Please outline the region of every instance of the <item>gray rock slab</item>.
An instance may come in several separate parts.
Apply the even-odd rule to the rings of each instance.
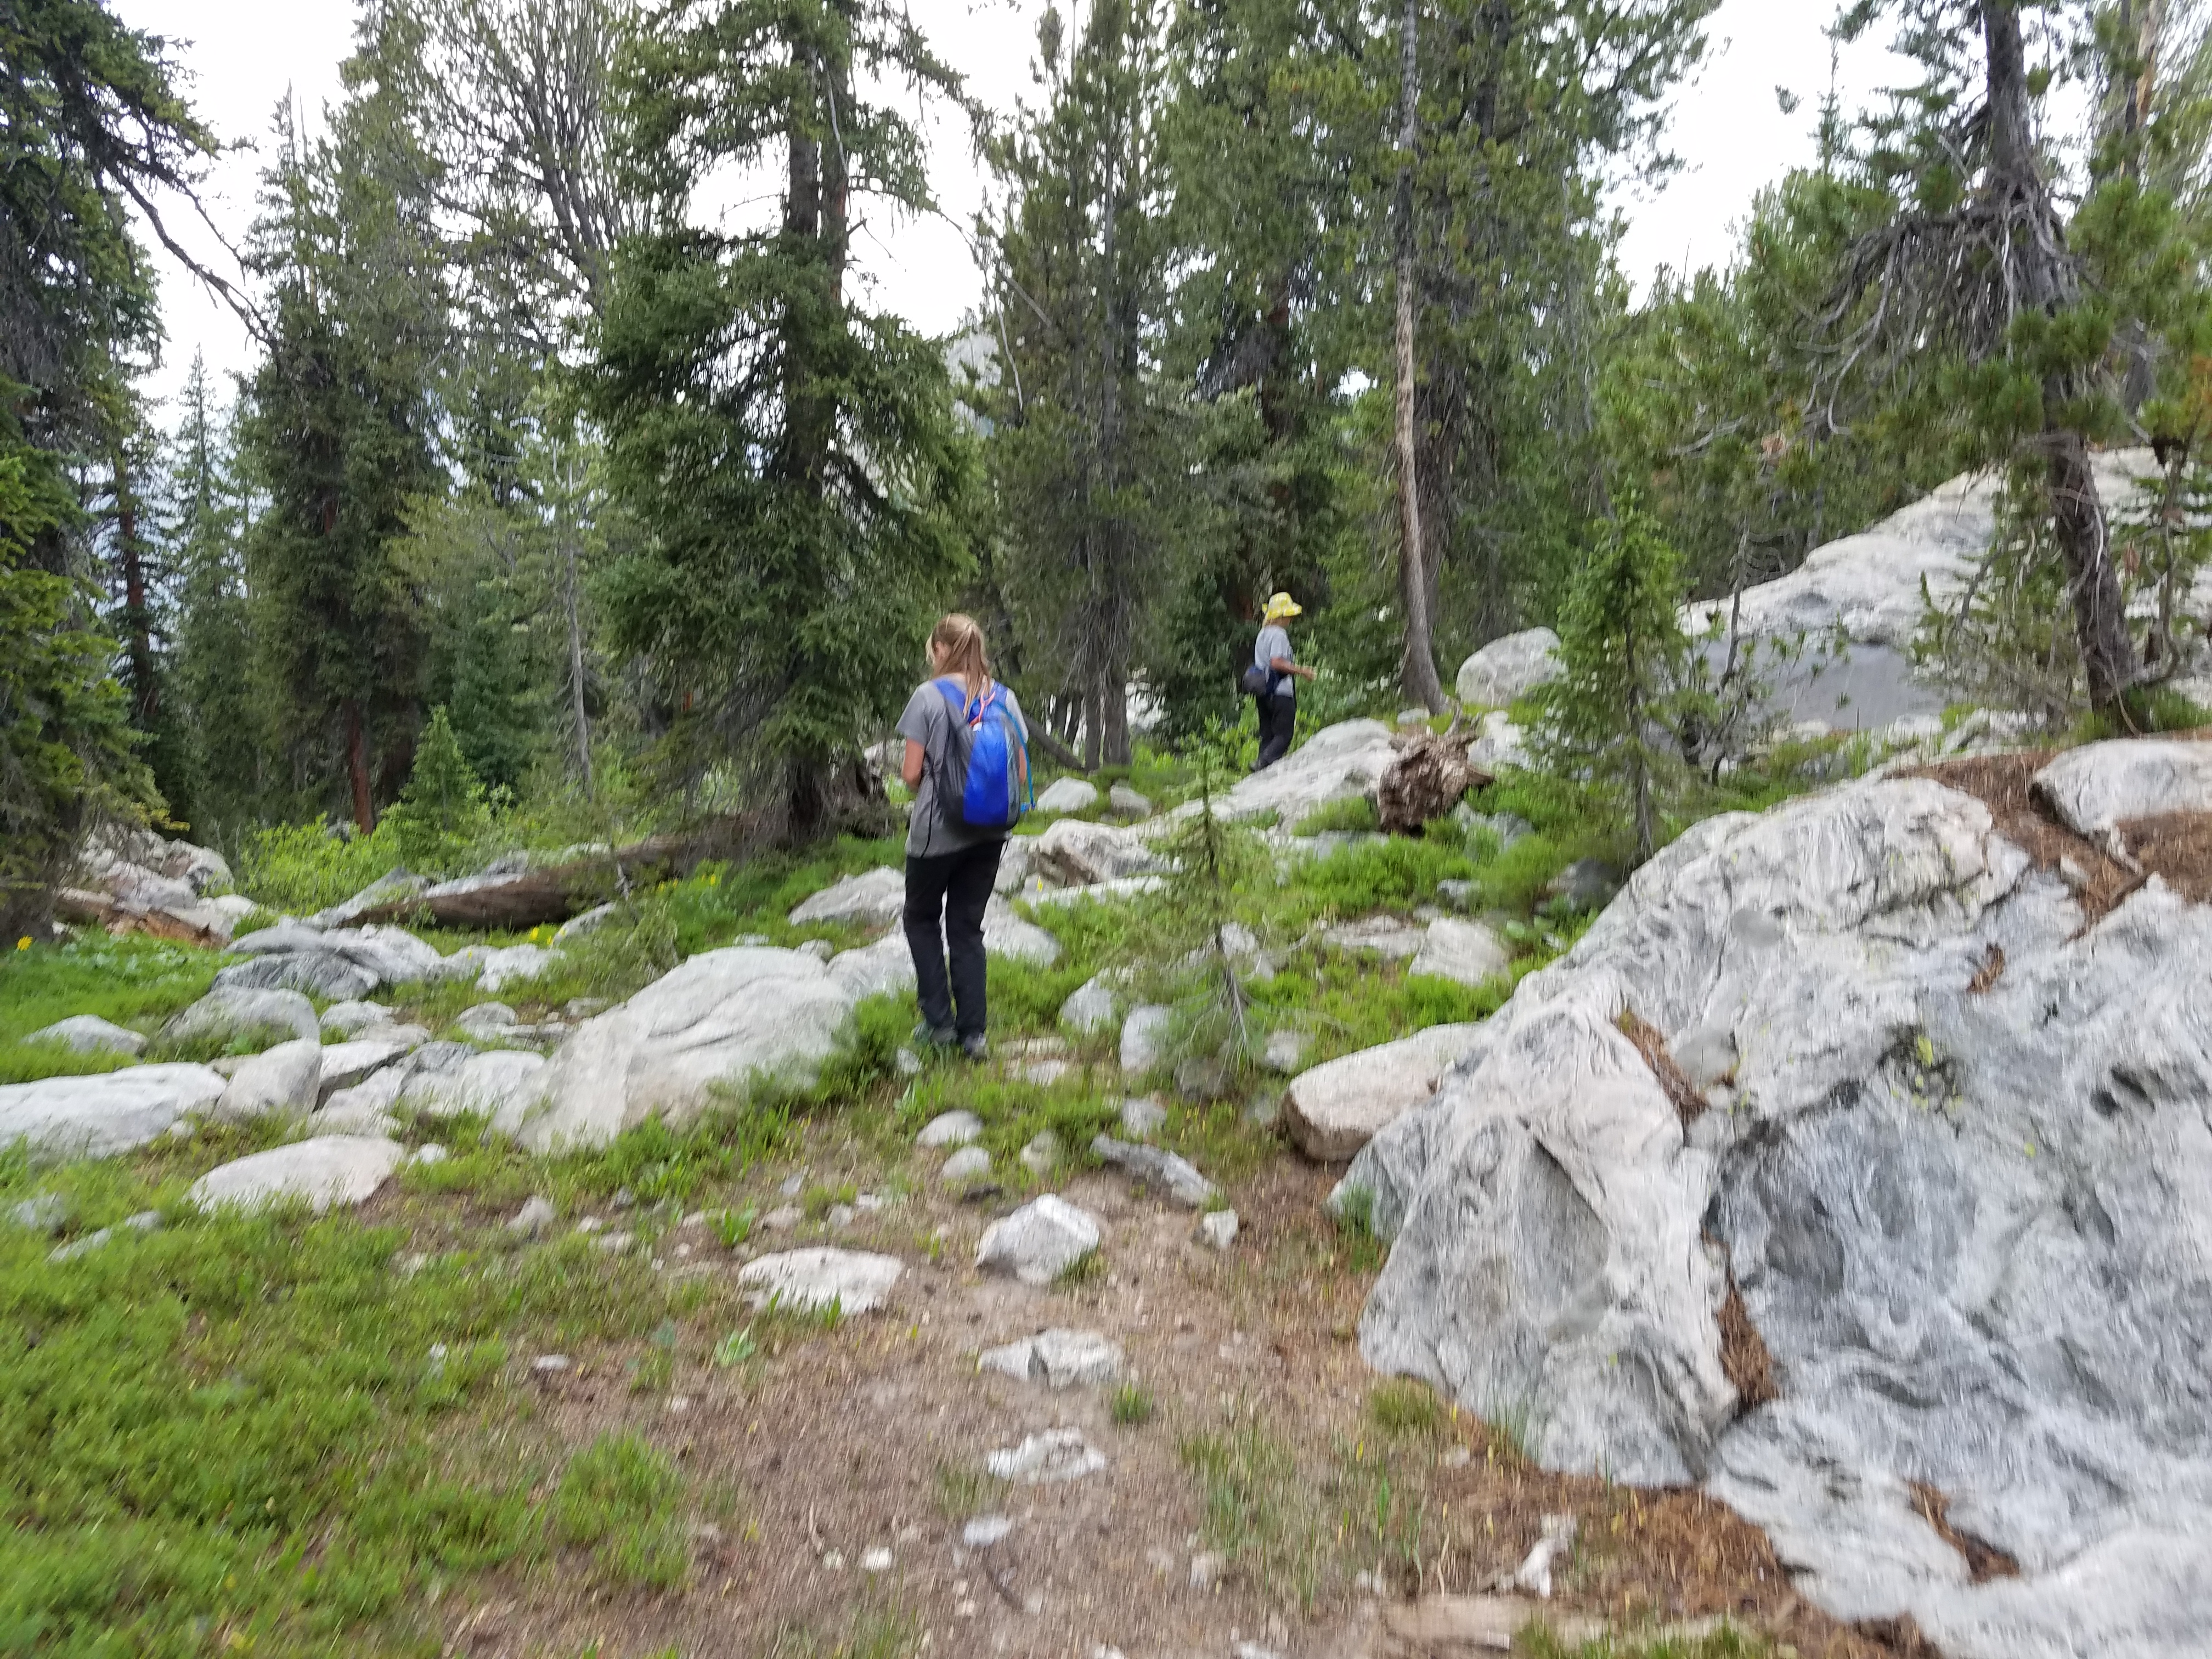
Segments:
[[[1041,1132],[1023,1146],[1018,1159],[1030,1175],[1040,1181],[1047,1180],[1057,1166],[1061,1154],[1060,1138],[1052,1131],[1048,1129]]]
[[[1164,1192],[1176,1202],[1189,1208],[1200,1208],[1218,1193],[1214,1184],[1181,1156],[1154,1146],[1133,1144],[1101,1134],[1095,1137],[1090,1147],[1092,1154],[1138,1182]]]
[[[1119,1121],[1123,1135],[1133,1140],[1148,1140],[1164,1127],[1168,1115],[1166,1107],[1155,1097],[1143,1097],[1125,1100],[1120,1108]]]
[[[334,1000],[358,1000],[380,986],[378,975],[334,951],[305,949],[252,957],[219,970],[213,983],[217,990],[285,990]]]
[[[545,1057],[526,1050],[511,1049],[472,1053],[458,1066],[443,1069],[410,1068],[397,1099],[398,1105],[441,1118],[472,1112],[487,1117],[493,1130],[504,1134],[519,1134],[544,1099],[551,1073]]]
[[[544,1233],[557,1221],[557,1212],[550,1200],[542,1195],[532,1195],[506,1224],[507,1231],[520,1236],[535,1237]]]
[[[1173,1027],[1173,1011],[1164,1006],[1148,1005],[1133,1010],[1123,1023],[1119,1048],[1119,1060],[1121,1072],[1133,1080],[1156,1069],[1166,1059],[1166,1048]]]
[[[68,1018],[28,1034],[24,1042],[56,1043],[78,1054],[117,1053],[136,1057],[144,1050],[148,1041],[143,1036],[94,1015],[80,1015]]]
[[[1116,782],[1109,789],[1108,798],[1109,809],[1118,817],[1133,819],[1141,819],[1151,817],[1153,809],[1151,799],[1125,783]]]
[[[322,1045],[313,1039],[298,1039],[278,1045],[247,1060],[233,1075],[211,1115],[222,1121],[241,1122],[275,1114],[306,1114],[317,1104],[324,1053]]]
[[[1003,899],[994,896],[985,909],[984,939],[987,953],[1039,966],[1051,966],[1060,957],[1060,948],[1057,940],[1044,928],[1023,918]]]
[[[788,919],[794,927],[836,921],[872,927],[887,926],[898,920],[904,905],[905,879],[902,869],[880,867],[843,878],[803,901],[790,912]]]
[[[1477,1024],[1433,1026],[1410,1036],[1316,1066],[1294,1078],[1284,1097],[1284,1120],[1295,1143],[1310,1157],[1326,1163],[1351,1158],[1382,1128],[1433,1097],[1441,1077],[1476,1045],[1483,1028]]]
[[[818,1247],[769,1255],[757,1259],[738,1271],[738,1282],[750,1292],[757,1306],[774,1305],[800,1310],[819,1310],[835,1304],[848,1317],[883,1307],[904,1267],[897,1258],[882,1255]]]
[[[1041,812],[1066,815],[1082,812],[1097,805],[1100,798],[1097,787],[1083,779],[1069,776],[1057,780],[1036,796],[1036,807]]]
[[[1270,1071],[1286,1075],[1297,1071],[1311,1045],[1310,1034],[1295,1029],[1281,1028],[1269,1033],[1262,1048],[1261,1064]]]
[[[983,1132],[982,1121],[975,1113],[963,1109],[957,1109],[940,1114],[930,1121],[917,1135],[915,1145],[925,1149],[965,1146],[979,1139]]]
[[[987,1228],[979,1243],[975,1266],[984,1270],[1010,1273],[1024,1284],[1048,1285],[1085,1255],[1100,1247],[1104,1234],[1096,1218],[1054,1194],[1043,1194]]]
[[[228,1042],[240,1040],[268,1044],[295,1038],[319,1039],[320,1025],[308,997],[290,989],[217,988],[184,1009],[164,1026],[157,1041],[167,1045],[210,1040]]]
[[[988,1180],[992,1171],[992,1159],[988,1151],[979,1146],[968,1145],[958,1147],[948,1157],[939,1171],[939,1179],[945,1186],[957,1189],[965,1188]]]
[[[1083,1386],[1105,1386],[1119,1382],[1125,1361],[1121,1348],[1098,1331],[1054,1328],[1011,1344],[986,1350],[978,1358],[978,1369],[1058,1389]]]
[[[1561,671],[1556,654],[1560,641],[1550,629],[1537,628],[1494,639],[1468,658],[1458,672],[1455,688],[1462,702],[1471,707],[1503,707],[1558,678]]]
[[[2094,840],[2124,821],[2173,812],[2212,811],[2212,743],[2169,738],[2140,738],[2092,744],[2063,752],[2035,775],[2032,790],[2070,830]]]
[[[476,1005],[464,1011],[453,1021],[454,1026],[465,1036],[477,1041],[495,1041],[512,1030],[518,1024],[518,1015],[514,1008],[501,1002],[491,1001]]]
[[[1280,826],[1288,830],[1315,809],[1338,800],[1373,795],[1396,753],[1391,745],[1392,727],[1379,720],[1358,720],[1325,727],[1273,766],[1237,781],[1216,806],[1222,816],[1237,820],[1275,813]],[[1187,816],[1191,808],[1176,809]]]
[[[564,922],[553,935],[553,944],[556,948],[573,942],[597,931],[616,919],[620,906],[611,901],[585,911]]]
[[[1168,863],[1136,830],[1071,818],[1058,821],[1029,841],[1032,868],[1051,885],[1075,887],[1164,872]]]
[[[718,1098],[727,1098],[758,1079],[810,1083],[848,1030],[857,995],[816,959],[796,951],[738,945],[696,956],[619,1006],[586,1022],[568,1039],[548,1072],[544,1109],[523,1130],[524,1144],[540,1152],[562,1145],[602,1145],[650,1115],[681,1127]]]
[[[1698,1483],[1770,1534],[1801,1592],[1842,1620],[1910,1616],[1953,1659],[2191,1654],[2212,1621],[2211,1271],[2199,1195],[2212,1186],[2212,914],[2152,882],[2086,932],[2071,890],[1998,834],[1982,803],[1923,778],[1858,781],[1769,811],[1701,823],[1642,868],[1567,957],[1525,981],[1430,1103],[1377,1134],[1339,1188],[1363,1192],[1391,1251],[1359,1324],[1362,1353],[1379,1370],[1420,1376],[1477,1414],[1528,1421],[1538,1462],[1644,1485]],[[1735,1047],[1734,1105],[1684,1121],[1618,1021],[1628,1011],[1692,1054],[1722,1030]],[[1732,1275],[1771,1358],[1780,1397],[1747,1410],[1722,1363],[1718,1316]],[[2021,1575],[1978,1583],[1913,1504],[1915,1481],[1945,1493],[1950,1523],[2011,1556]]]
[[[187,1192],[186,1203],[203,1210],[229,1208],[253,1210],[300,1200],[318,1215],[335,1207],[354,1207],[373,1197],[406,1156],[404,1146],[387,1139],[328,1134],[284,1146],[219,1165],[198,1179]]]
[[[389,1023],[392,1012],[385,1006],[365,1000],[351,1000],[334,1004],[324,1010],[320,1018],[320,1028],[324,1033],[349,1038],[366,1028]]]
[[[149,1065],[90,1076],[53,1078],[27,1084],[0,1086],[0,1149],[23,1142],[34,1164],[75,1158],[106,1158],[130,1152],[165,1134],[185,1114],[203,1110],[222,1095],[227,1081],[210,1067],[195,1065]]]
[[[1426,928],[1392,916],[1380,916],[1329,926],[1322,930],[1322,939],[1331,947],[1342,951],[1370,953],[1396,960],[1409,960],[1419,953],[1426,940]]]
[[[1443,918],[1429,923],[1420,948],[1409,964],[1409,973],[1445,978],[1467,986],[1478,986],[1510,972],[1510,957],[1505,945],[1491,929],[1479,922]]]

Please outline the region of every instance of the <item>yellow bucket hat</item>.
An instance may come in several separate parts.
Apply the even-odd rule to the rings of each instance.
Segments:
[[[1267,605],[1263,619],[1269,622],[1297,617],[1302,614],[1302,607],[1296,603],[1288,592],[1279,592],[1273,596]]]

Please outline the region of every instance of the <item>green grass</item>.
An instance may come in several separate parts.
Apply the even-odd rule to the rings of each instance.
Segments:
[[[1376,1384],[1370,1392],[1367,1413],[1375,1425],[1387,1434],[1433,1437],[1442,1432],[1447,1418],[1443,1404],[1427,1385],[1411,1378],[1390,1378]]]
[[[1364,795],[1330,802],[1304,815],[1291,830],[1294,836],[1311,836],[1328,832],[1353,833],[1373,833],[1380,828],[1375,804]]]
[[[604,1434],[573,1457],[562,1473],[550,1507],[549,1525],[555,1540],[565,1547],[588,1551],[600,1576],[611,1583],[665,1589],[679,1587],[690,1571],[690,1554],[681,1507],[685,1482],[670,1458],[631,1433]]]
[[[1511,1650],[1520,1659],[1766,1659],[1777,1650],[1771,1640],[1728,1626],[1708,1636],[1686,1638],[1641,1637],[1631,1632],[1572,1646],[1563,1641],[1539,1620],[1517,1634]]]
[[[22,1037],[64,1018],[88,1013],[150,1035],[165,1018],[206,993],[216,971],[230,958],[208,950],[133,935],[115,938],[88,930],[59,944],[40,943],[0,951],[0,1084],[24,1082],[47,1076],[103,1072],[129,1062],[127,1055],[76,1055],[56,1043],[24,1044]]]
[[[1109,1411],[1112,1422],[1125,1426],[1139,1426],[1150,1422],[1156,1414],[1156,1401],[1152,1389],[1138,1383],[1124,1382],[1115,1389],[1110,1399]]]

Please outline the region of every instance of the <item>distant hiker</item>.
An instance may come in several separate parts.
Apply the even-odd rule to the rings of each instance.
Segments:
[[[933,678],[915,690],[896,727],[906,740],[902,776],[915,793],[907,844],[904,929],[914,960],[921,1020],[915,1040],[939,1048],[957,1045],[976,1060],[988,1058],[984,921],[1006,841],[1030,800],[1026,726],[1012,691],[990,679],[982,632],[973,618],[956,613],[942,619],[929,638],[928,653]]]
[[[1267,603],[1255,647],[1253,668],[1247,672],[1246,684],[1258,703],[1261,747],[1255,770],[1263,769],[1281,759],[1290,750],[1297,722],[1297,679],[1313,679],[1314,670],[1296,665],[1285,622],[1302,614],[1302,609],[1287,592],[1277,592]]]

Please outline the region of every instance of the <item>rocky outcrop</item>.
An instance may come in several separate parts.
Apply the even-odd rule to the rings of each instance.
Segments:
[[[1052,884],[1065,886],[1084,886],[1164,872],[1167,862],[1135,832],[1111,825],[1070,818],[1057,821],[1030,842],[1031,868]]]
[[[793,951],[740,946],[697,955],[618,1007],[584,1023],[562,1048],[548,1071],[544,1107],[522,1129],[525,1144],[539,1152],[566,1145],[599,1146],[653,1114],[681,1126],[707,1107],[719,1091],[738,1091],[756,1079],[805,1084],[835,1049],[859,998],[815,957]]]
[[[240,1042],[265,1045],[291,1038],[319,1038],[319,1026],[312,1002],[298,991],[218,987],[173,1018],[160,1032],[157,1042],[167,1046],[211,1042],[221,1044]]]
[[[442,979],[453,973],[453,963],[424,941],[400,927],[372,926],[324,930],[289,921],[246,936],[232,948],[247,959],[221,970],[215,982],[219,988],[292,990],[337,1000],[357,1000],[384,987]]]
[[[2212,1273],[2201,1195],[2212,1186],[2212,910],[2189,904],[2154,875],[2106,915],[2086,914],[2046,848],[2035,858],[2006,838],[1985,803],[1928,777],[1893,777],[1698,826],[1642,870],[1565,958],[1527,979],[1428,1104],[1381,1133],[1352,1167],[1337,1201],[1361,1200],[1393,1249],[1360,1322],[1362,1352],[1381,1369],[1424,1377],[1479,1414],[1522,1423],[1539,1462],[1645,1484],[1699,1482],[1767,1530],[1804,1592],[1843,1619],[1905,1615],[1954,1659],[2195,1653],[2212,1610]],[[2019,1576],[1975,1582],[1989,1559],[2015,1564]]]
[[[82,852],[74,884],[58,893],[57,911],[66,921],[105,927],[112,932],[139,932],[188,943],[219,947],[229,941],[237,921],[254,907],[241,899],[208,897],[210,888],[228,885],[233,877],[225,860],[215,850],[165,839],[150,830],[110,823],[91,836]]]
[[[197,1065],[151,1065],[88,1076],[52,1078],[29,1084],[0,1086],[0,1150],[22,1143],[33,1162],[45,1163],[72,1158],[106,1158],[133,1150],[168,1132],[185,1115],[205,1109],[224,1093],[228,1081],[212,1068]]]
[[[1291,829],[1314,810],[1340,800],[1374,796],[1395,754],[1390,726],[1379,720],[1357,720],[1324,728],[1276,764],[1239,781],[1217,804],[1217,811],[1233,820],[1275,814],[1280,828]]]
[[[1503,708],[1557,678],[1560,671],[1555,654],[1560,642],[1550,629],[1536,628],[1493,640],[1468,658],[1458,672],[1455,689],[1461,702],[1470,708]]]

